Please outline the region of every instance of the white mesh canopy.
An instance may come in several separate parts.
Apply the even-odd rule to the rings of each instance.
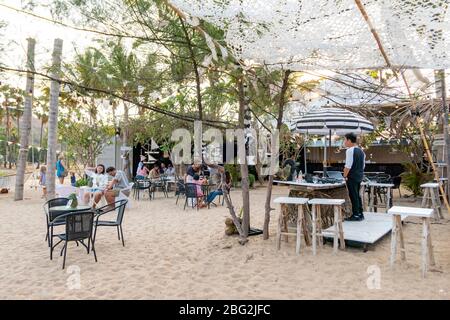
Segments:
[[[228,47],[236,58],[264,64],[274,68],[284,67],[292,70],[382,68],[387,66],[368,26],[354,0],[170,0],[172,4],[191,16],[200,18],[213,24],[225,31],[225,39]],[[369,17],[393,66],[397,67],[443,69],[450,67],[450,0],[367,0],[362,1]]]

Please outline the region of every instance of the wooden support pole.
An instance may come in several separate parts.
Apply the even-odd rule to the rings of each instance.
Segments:
[[[398,70],[392,65],[379,36],[366,11],[363,3],[359,0],[354,0],[357,6],[365,20],[377,44],[378,48],[386,63],[389,68],[393,71],[394,75],[398,78]],[[450,212],[450,206],[445,192],[442,183],[439,179],[439,175],[436,167],[433,161],[433,158],[429,146],[428,142],[426,138],[422,124],[420,121],[420,117],[416,116],[416,124],[419,129],[420,133],[427,156],[432,166],[436,181],[439,183],[439,188],[440,192],[443,196],[446,207],[448,212]],[[413,108],[416,113],[417,109],[416,100],[411,91],[407,80],[403,72],[400,72],[403,81],[407,89]]]

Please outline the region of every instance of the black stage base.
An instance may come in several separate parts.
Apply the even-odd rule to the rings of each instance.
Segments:
[[[253,236],[263,234],[263,230],[262,230],[255,228],[251,228],[250,226],[248,236]]]

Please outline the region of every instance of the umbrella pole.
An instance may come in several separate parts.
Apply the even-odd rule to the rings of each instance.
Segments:
[[[306,176],[307,172],[307,161],[306,156],[307,158],[307,152],[306,148],[307,144],[305,140],[303,148],[304,150],[304,173]]]
[[[328,165],[331,166],[331,149],[332,151],[331,144],[331,130],[329,130],[329,145],[328,160]]]
[[[325,137],[327,137],[325,134],[324,139],[324,152],[323,169],[323,174],[324,178],[327,172],[327,165],[326,167],[327,159],[326,161],[327,157],[327,138]]]

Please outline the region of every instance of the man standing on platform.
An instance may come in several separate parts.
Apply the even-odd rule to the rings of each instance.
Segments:
[[[361,148],[358,147],[356,134],[349,133],[345,135],[344,145],[347,148],[346,153],[346,157],[344,171],[344,176],[352,206],[352,216],[344,220],[347,221],[360,221],[364,220],[362,201],[360,195],[360,188],[362,180],[363,180],[365,164],[365,155]]]

